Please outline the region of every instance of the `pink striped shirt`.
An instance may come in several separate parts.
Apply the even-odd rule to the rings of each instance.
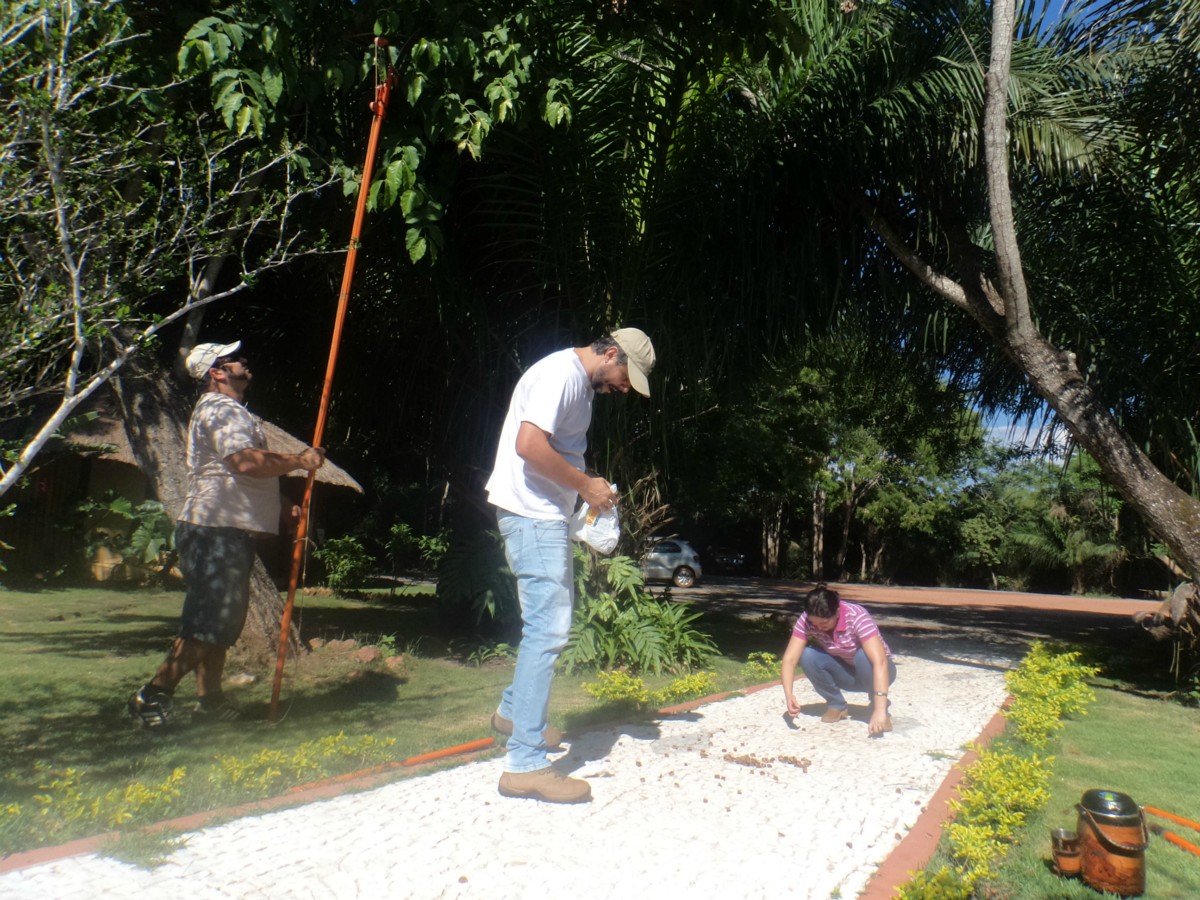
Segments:
[[[892,654],[870,614],[860,605],[842,600],[839,604],[838,620],[831,633],[808,627],[808,617],[806,612],[798,618],[792,632],[793,636],[815,645],[831,655],[846,661],[852,661],[859,648],[872,637],[879,636],[888,657]]]

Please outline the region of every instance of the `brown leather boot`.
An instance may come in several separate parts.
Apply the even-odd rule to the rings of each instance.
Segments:
[[[823,723],[832,724],[848,717],[849,713],[847,708],[839,708],[828,706],[820,719]]]
[[[559,748],[565,734],[560,730],[548,725],[542,734],[547,749]],[[513,725],[512,721],[502,717],[498,713],[494,713],[491,720],[491,726],[494,731],[505,736],[513,736]]]
[[[501,795],[508,797],[537,799],[553,803],[578,803],[591,801],[590,785],[584,780],[568,777],[550,766],[541,769],[526,773],[514,773],[504,772],[500,778],[498,790]]]

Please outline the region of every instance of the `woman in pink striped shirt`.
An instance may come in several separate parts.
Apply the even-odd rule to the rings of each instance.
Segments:
[[[836,723],[849,715],[843,691],[867,692],[870,699],[869,735],[874,736],[893,730],[889,709],[888,690],[896,675],[896,669],[889,650],[870,614],[857,604],[841,600],[836,592],[821,583],[806,596],[806,609],[797,620],[781,664],[781,677],[788,713],[795,716],[801,710],[793,692],[795,670],[798,663],[814,689],[826,702],[826,709],[821,718],[822,723]]]

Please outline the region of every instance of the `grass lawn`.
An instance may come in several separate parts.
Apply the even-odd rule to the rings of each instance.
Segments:
[[[266,724],[272,671],[253,671],[254,683],[227,689],[244,711],[235,723],[204,724],[187,722],[195,680],[189,675],[176,692],[181,724],[162,733],[139,728],[125,713],[126,698],[156,670],[173,636],[182,602],[181,591],[77,589],[34,592],[0,591],[0,849],[9,851],[107,829],[78,821],[65,831],[31,836],[18,824],[38,809],[35,798],[58,772],[77,769],[78,792],[90,798],[135,782],[155,786],[179,766],[188,770],[181,795],[150,818],[167,817],[248,799],[247,794],[226,784],[214,760],[219,756],[248,760],[265,753],[294,754],[307,743],[342,733],[352,742],[365,737],[394,740],[385,757],[395,760],[489,736],[489,719],[501,691],[511,678],[512,660],[502,657],[470,662],[474,647],[449,634],[428,593],[411,590],[353,600],[301,594],[297,602],[297,621],[305,638],[354,639],[361,645],[380,645],[404,654],[404,667],[392,672],[382,662],[356,663],[351,652],[325,648],[288,663],[282,693],[280,723]],[[703,623],[725,652],[706,668],[717,673],[717,690],[729,690],[765,680],[742,672],[747,654],[755,649],[779,654],[787,636],[777,625],[751,623],[731,617],[708,617]],[[550,720],[567,730],[628,712],[600,704],[583,689],[593,675],[558,676],[555,685]],[[377,755],[336,759],[325,767],[330,775],[380,762]],[[645,677],[651,689],[667,685],[675,676]],[[23,816],[4,816],[5,804],[21,804]],[[231,659],[226,678],[238,674],[241,668]]]
[[[1169,702],[1140,696],[1128,690],[1105,688],[1097,691],[1098,699],[1087,715],[1067,723],[1054,753],[1056,759],[1049,803],[1031,821],[1002,868],[997,892],[988,896],[1025,900],[1051,900],[1055,898],[1094,898],[1101,896],[1076,879],[1063,879],[1050,872],[1050,830],[1060,827],[1076,829],[1077,814],[1074,806],[1086,790],[1100,788],[1123,792],[1143,806],[1147,805],[1200,821],[1200,783],[1194,775],[1200,744],[1200,711]],[[1200,859],[1153,834],[1146,853],[1147,898],[1200,898]],[[1192,843],[1200,844],[1200,833],[1147,815],[1147,823],[1161,825]]]

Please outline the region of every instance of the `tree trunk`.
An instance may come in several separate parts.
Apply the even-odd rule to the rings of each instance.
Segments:
[[[1200,580],[1200,502],[1169,480],[1137,446],[1078,370],[1073,353],[1061,351],[1039,332],[1032,313],[1017,240],[1009,179],[1010,136],[1007,129],[1008,86],[1015,19],[1015,0],[997,0],[993,5],[992,48],[987,76],[983,132],[988,196],[996,263],[995,281],[988,275],[968,234],[948,220],[942,223],[963,280],[959,282],[936,270],[901,238],[888,220],[869,204],[863,206],[871,224],[905,266],[950,303],[968,313],[1028,378],[1031,385],[1056,413],[1078,443],[1093,457],[1110,483],[1169,549],[1175,562],[1195,580]]]
[[[812,576],[814,580],[819,582],[824,580],[824,543],[827,496],[823,486],[818,483],[814,490],[812,517]]]
[[[848,552],[851,526],[857,505],[857,498],[853,484],[845,486],[847,497],[841,506],[842,520],[839,546],[834,559],[833,569],[837,574],[838,580],[846,580],[849,574],[844,567]]]
[[[127,436],[139,467],[149,480],[166,513],[174,520],[180,514],[187,491],[186,448],[186,429],[192,405],[168,374],[145,371],[142,361],[136,359],[127,363],[122,373],[112,379],[112,384],[119,402]],[[233,655],[249,662],[272,661],[277,654],[283,601],[260,559],[255,558],[250,585],[250,608],[246,624]],[[289,640],[289,653],[299,653],[302,649],[297,631],[293,625]]]
[[[784,509],[782,502],[778,501],[772,501],[770,506],[765,509],[763,515],[762,551],[763,567],[763,574],[769,577],[779,577],[782,570],[783,559],[782,536],[783,531]]]

